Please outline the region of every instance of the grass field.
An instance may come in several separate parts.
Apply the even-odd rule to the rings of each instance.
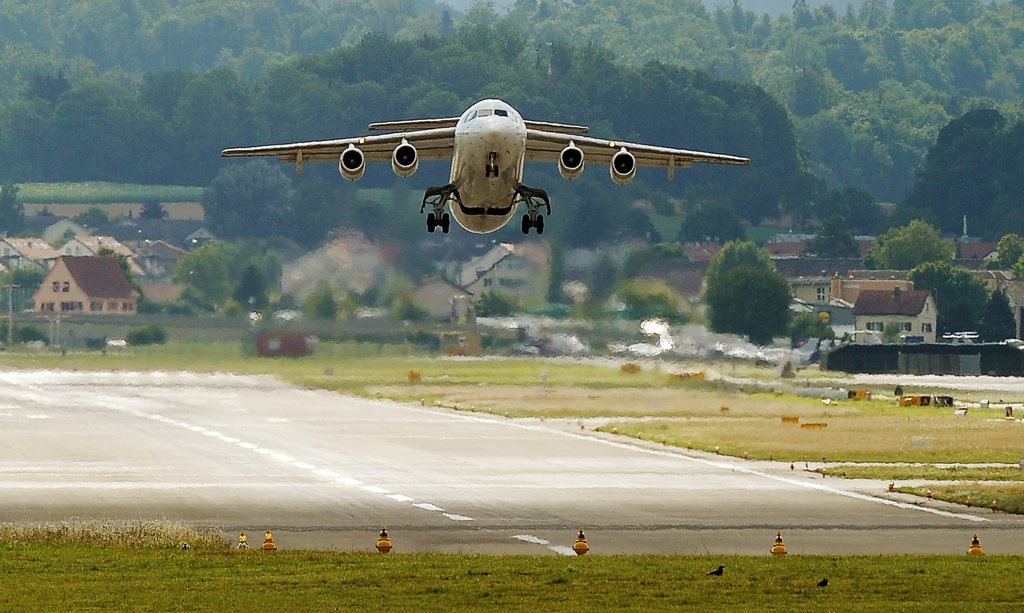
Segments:
[[[947,610],[955,603],[956,611],[1016,611],[1024,597],[1018,557],[918,556],[864,557],[787,556],[781,557],[586,556],[578,558],[527,556],[500,557],[356,552],[263,552],[221,549],[125,548],[89,546],[0,545],[0,609],[7,611],[127,610],[259,610],[302,611],[325,610],[534,611],[643,610],[876,610],[884,606],[898,609]],[[706,572],[720,564],[727,566],[723,577],[706,576]],[[816,587],[822,578],[830,580],[827,588]]]

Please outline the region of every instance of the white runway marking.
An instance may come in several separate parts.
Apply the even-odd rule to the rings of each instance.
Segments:
[[[986,518],[970,514],[946,511],[877,497],[832,487],[817,483],[797,480],[782,476],[775,475],[741,465],[689,456],[678,453],[647,448],[641,446],[529,424],[525,424],[481,416],[450,412],[446,414],[456,419],[506,425],[526,430],[557,434],[569,438],[589,441],[621,449],[626,449],[650,455],[677,459],[725,470],[731,470],[804,488],[902,509],[928,513],[947,518],[960,519],[972,522],[989,522]],[[409,406],[410,410],[428,412],[428,409]]]
[[[314,465],[294,457],[286,453],[265,448],[199,425],[189,423],[160,415],[119,406],[111,402],[106,408],[138,417],[177,427],[210,437],[269,458],[280,463],[308,472],[320,478],[328,480],[345,487],[356,487],[369,493],[379,494],[397,502],[404,503],[413,502],[414,498],[401,494],[394,494],[385,488],[363,482],[354,478],[343,476],[332,470],[319,468]],[[429,503],[413,503],[413,507],[432,512],[438,512],[450,520],[461,522],[474,521],[471,517],[450,513],[445,513],[443,509]],[[266,421],[281,423],[287,423],[291,421],[283,418],[271,418]],[[42,416],[39,418],[49,418],[49,416]]]
[[[551,550],[561,555],[570,556],[575,556],[576,552],[570,547],[558,545],[551,545],[548,540],[533,535],[523,534],[518,535],[513,535],[511,538],[523,541],[528,543],[546,546]]]

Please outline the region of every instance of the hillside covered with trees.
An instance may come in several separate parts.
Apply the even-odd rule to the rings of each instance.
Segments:
[[[650,182],[630,196],[648,198],[663,214],[695,216],[711,229],[736,216],[753,223],[785,214],[797,228],[812,229],[834,213],[857,232],[882,232],[875,200],[899,203],[893,223],[924,216],[945,231],[955,230],[963,208],[979,215],[971,230],[986,236],[1024,227],[1013,196],[993,196],[985,207],[964,204],[952,183],[949,141],[939,133],[976,112],[995,112],[1001,175],[980,186],[971,168],[991,169],[993,156],[963,159],[958,175],[976,182],[958,189],[987,195],[1019,184],[1013,165],[1024,75],[1024,2],[967,0],[864,0],[843,10],[804,0],[795,0],[789,13],[773,16],[749,10],[741,0],[711,8],[699,1],[521,0],[498,8],[479,3],[460,13],[437,0],[193,2],[162,0],[0,0],[0,75],[7,85],[0,94],[0,167],[5,181],[106,180],[206,185],[223,165],[215,156],[223,146],[359,133],[370,120],[454,114],[481,96],[502,96],[530,117],[589,123],[597,134],[736,153],[755,160],[739,177],[705,170],[683,173],[683,188]],[[578,201],[607,188],[592,172],[562,200]],[[954,151],[982,155],[983,147],[960,143]],[[366,178],[370,185],[389,187],[393,178]],[[684,197],[682,207],[667,204],[665,193]],[[1010,227],[995,229],[990,223],[1008,216]]]

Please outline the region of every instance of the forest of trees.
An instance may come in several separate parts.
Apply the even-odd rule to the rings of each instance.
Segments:
[[[0,166],[4,181],[102,180],[207,185],[225,164],[216,155],[225,146],[359,133],[370,120],[454,114],[481,96],[502,96],[530,117],[589,123],[596,134],[748,155],[755,163],[737,174],[711,169],[688,171],[670,188],[661,179],[630,187],[629,199],[646,198],[663,214],[686,215],[712,229],[737,216],[753,224],[785,214],[795,228],[813,230],[834,214],[856,232],[876,233],[919,216],[950,233],[970,214],[972,233],[995,238],[1006,231],[1024,231],[1024,215],[1013,210],[1020,176],[1015,170],[1024,70],[1024,2],[967,0],[866,0],[844,10],[796,0],[786,15],[758,15],[736,0],[710,9],[701,1],[519,0],[498,10],[482,2],[460,13],[435,0],[213,1],[129,0],[0,0]],[[600,239],[649,232],[635,214],[611,202]],[[558,196],[573,216],[581,201],[609,192],[593,171]],[[317,199],[344,197],[345,188],[303,179],[292,184]],[[395,179],[377,172],[360,184],[390,188]],[[895,215],[882,221],[876,201],[897,203]]]

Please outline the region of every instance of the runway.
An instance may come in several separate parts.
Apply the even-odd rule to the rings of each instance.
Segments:
[[[572,422],[509,419],[305,390],[264,377],[218,374],[9,371],[0,373],[0,522],[56,521],[70,518],[176,520],[223,531],[228,539],[240,530],[257,534],[271,528],[280,548],[371,550],[380,524],[388,524],[397,551],[565,555],[582,526],[595,553],[705,554],[767,554],[778,529],[792,554],[964,553],[975,531],[989,553],[1024,553],[1023,522],[1018,517],[885,494],[883,484],[826,479],[776,463],[753,462],[676,450],[581,430]]]

